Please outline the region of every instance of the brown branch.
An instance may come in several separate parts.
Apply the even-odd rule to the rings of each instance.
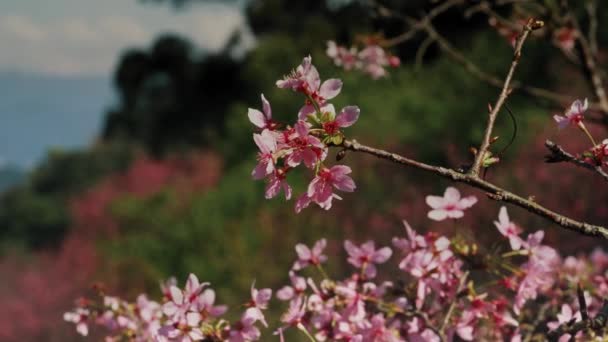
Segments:
[[[467,1],[465,0],[449,0],[433,8],[422,20],[410,22],[411,26],[410,30],[392,38],[384,40],[381,45],[384,47],[391,47],[410,40],[419,32],[424,29],[425,22],[429,22],[439,15],[445,12],[455,6],[463,4]],[[376,7],[380,14],[387,16],[393,16],[408,21],[408,18],[389,9],[375,2],[371,3]]]
[[[562,324],[554,330],[548,332],[547,336],[550,341],[558,341],[559,338],[565,334],[569,334],[572,336],[576,335],[578,332],[589,329],[596,331],[598,331],[605,328],[608,321],[608,300],[604,300],[603,305],[598,314],[593,318],[588,317],[577,322],[570,321]],[[586,303],[584,297],[578,294],[580,310],[586,309]]]
[[[494,200],[513,204],[530,212],[555,223],[567,229],[587,236],[598,237],[608,240],[608,228],[602,226],[594,225],[584,222],[580,222],[559,214],[544,207],[530,199],[527,199],[506,190],[475,175],[462,173],[452,169],[428,164],[393,153],[383,150],[363,145],[354,140],[345,140],[340,147],[357,152],[361,152],[402,165],[426,171],[444,178],[486,191],[488,196]]]
[[[512,61],[511,66],[506,77],[500,94],[489,115],[484,136],[477,153],[472,167],[469,172],[472,175],[478,175],[481,169],[490,145],[490,142],[496,118],[507,98],[511,92],[510,84],[513,78],[515,70],[519,63],[524,42],[533,30],[542,27],[544,23],[531,18],[528,21],[524,27],[522,32],[517,41]]]
[[[602,177],[606,181],[608,181],[608,174],[600,166],[596,166],[578,158],[575,156],[567,152],[562,148],[560,146],[549,140],[545,141],[545,145],[551,153],[550,155],[546,156],[546,162],[551,163],[567,162],[572,164],[592,171],[596,173]]]

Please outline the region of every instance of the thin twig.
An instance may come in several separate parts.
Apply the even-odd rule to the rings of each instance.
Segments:
[[[383,150],[363,145],[354,140],[344,140],[341,146],[346,149],[357,152],[362,152],[402,165],[426,171],[444,178],[486,191],[489,197],[495,200],[513,204],[530,212],[553,222],[564,228],[584,235],[602,238],[608,240],[608,228],[602,226],[594,225],[584,222],[580,222],[559,214],[544,207],[530,199],[527,199],[506,190],[494,184],[484,180],[475,175],[461,173],[453,169],[428,164],[393,153]]]
[[[519,63],[524,42],[533,30],[544,26],[543,22],[530,18],[524,27],[522,32],[517,41],[511,65],[506,77],[500,94],[489,115],[484,137],[476,155],[473,165],[469,172],[472,175],[478,175],[483,165],[483,163],[490,145],[490,142],[496,118],[507,98],[511,92],[510,84],[513,78],[515,70]]]
[[[549,140],[545,141],[545,145],[551,153],[551,155],[546,156],[546,162],[551,163],[568,162],[572,164],[592,171],[596,173],[602,177],[606,181],[608,181],[608,174],[600,166],[596,166],[578,158],[575,156],[567,152],[562,148],[560,146]]]
[[[410,29],[399,35],[389,39],[384,40],[381,45],[385,47],[391,47],[410,40],[419,32],[424,29],[424,23],[432,20],[439,15],[458,5],[464,4],[467,0],[448,0],[433,8],[422,20],[414,22]],[[375,6],[380,13],[386,16],[390,16],[397,17],[401,19],[405,19],[404,16],[381,5],[374,1],[371,5]]]
[[[586,70],[591,83],[599,102],[601,110],[604,115],[608,115],[608,96],[605,91],[601,74],[596,62],[596,57],[593,51],[592,44],[582,32],[581,28],[575,15],[568,11],[568,0],[562,0],[562,7],[566,10],[574,28],[578,32],[577,39],[579,43],[583,59],[584,59]]]
[[[597,9],[598,11],[597,0],[589,0],[586,4],[586,8],[589,19],[589,24],[588,39],[591,52],[593,56],[597,56],[598,50],[597,32],[598,26]]]
[[[445,338],[445,329],[450,319],[455,308],[455,306],[457,301],[455,297],[454,299],[450,305],[439,330],[439,331]],[[457,295],[462,291],[468,277],[469,272],[467,270],[462,276],[458,285],[455,296],[459,296]]]
[[[432,25],[427,23],[424,27],[428,35],[432,37],[437,43],[440,49],[456,62],[460,64],[470,73],[482,81],[499,88],[503,86],[504,82],[503,80],[482,70],[474,63],[468,59],[463,54],[450,44],[448,40],[436,31]],[[561,105],[568,104],[574,101],[574,97],[557,93],[541,88],[525,85],[520,82],[513,80],[511,88],[514,90],[520,91],[530,96],[546,99]],[[591,109],[600,109],[599,105],[595,103],[589,103]]]

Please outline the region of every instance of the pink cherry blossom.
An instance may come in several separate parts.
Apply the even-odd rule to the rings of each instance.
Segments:
[[[369,241],[358,247],[348,240],[345,240],[344,247],[349,255],[348,262],[352,265],[363,270],[367,279],[371,279],[375,277],[377,272],[376,269],[375,264],[381,264],[387,261],[392,254],[392,250],[388,247],[386,247],[376,250],[374,241]]]
[[[554,115],[554,119],[557,123],[560,130],[561,129],[566,128],[568,125],[573,124],[583,128],[583,122],[585,112],[588,108],[588,101],[586,98],[583,103],[579,100],[575,100],[570,107],[563,116],[559,115]]]
[[[277,291],[276,295],[278,299],[285,301],[292,300],[293,298],[301,296],[303,294],[307,287],[305,278],[296,275],[292,269],[289,273],[290,280],[291,282],[291,286],[287,285]]]
[[[263,314],[262,310],[266,310],[268,306],[268,303],[272,296],[272,289],[263,289],[259,290],[255,288],[255,282],[251,287],[251,299],[247,305],[251,310],[250,315],[256,319],[256,321],[261,321],[263,325],[267,327],[268,325]]]
[[[305,245],[301,243],[296,245],[295,248],[298,258],[292,267],[292,269],[297,271],[302,269],[310,265],[316,266],[319,265],[327,260],[327,256],[322,253],[326,247],[327,243],[326,239],[319,239],[314,245],[312,249]]]
[[[521,233],[521,229],[512,222],[509,218],[506,207],[502,206],[499,212],[499,220],[494,222],[495,225],[501,234],[509,239],[510,245],[513,250],[518,250],[523,246],[524,242],[519,235]]]
[[[275,165],[274,154],[277,149],[277,143],[273,134],[269,130],[265,130],[260,134],[253,134],[254,140],[260,151],[258,154],[258,163],[252,172],[252,177],[255,179],[261,179],[271,174],[275,171]]]
[[[196,275],[190,274],[183,291],[174,285],[170,286],[169,290],[171,297],[171,299],[163,305],[163,313],[179,321],[182,317],[196,302],[198,298],[208,283],[200,283]]]
[[[204,339],[203,333],[200,328],[201,316],[199,313],[193,312],[188,312],[186,314],[173,324],[164,326],[159,330],[159,334],[173,340],[184,342],[199,341]]]
[[[251,308],[247,309],[239,321],[230,328],[228,342],[241,342],[254,341],[258,340],[261,336],[261,332],[255,325],[257,318],[257,313]]]
[[[338,79],[328,79],[321,84],[319,73],[312,63],[310,55],[303,60],[301,65],[297,67],[295,71],[284,79],[277,81],[278,88],[290,88],[295,91],[303,93],[308,97],[307,102],[299,111],[298,116],[300,120],[305,120],[311,114],[315,113],[315,107],[310,101],[314,101],[320,106],[325,104],[327,100],[333,99],[340,93],[342,86],[342,82]]]
[[[312,169],[317,165],[317,163],[325,158],[327,151],[326,146],[317,138],[308,134],[310,133],[308,124],[301,120],[296,124],[292,134],[290,134],[286,143],[289,149],[289,153],[286,159],[286,164],[290,167],[296,167],[303,162],[305,166]]]
[[[225,305],[221,305],[215,306],[214,304],[216,295],[214,290],[210,289],[205,289],[198,298],[196,305],[196,311],[200,312],[205,316],[218,317],[222,315],[227,311],[227,307]]]
[[[265,198],[269,199],[273,198],[279,194],[282,189],[284,193],[286,200],[290,199],[292,195],[292,190],[291,186],[287,183],[285,171],[279,169],[272,173],[268,178],[267,185],[265,191]]]
[[[277,124],[272,121],[272,112],[271,107],[269,103],[266,99],[262,93],[261,97],[263,106],[263,113],[256,109],[250,108],[248,110],[248,115],[250,122],[261,129],[265,129],[274,130]]]
[[[348,127],[354,124],[358,119],[360,111],[357,106],[348,106],[342,109],[340,113],[336,116],[334,107],[331,103],[321,108],[322,114],[334,119],[328,120],[330,121],[323,122],[322,126],[325,131],[328,135],[334,135],[339,132],[340,128]]]
[[[469,196],[462,199],[460,193],[455,187],[448,187],[445,192],[443,197],[430,195],[426,197],[426,202],[432,209],[428,214],[429,218],[436,221],[441,221],[447,218],[457,219],[464,216],[464,210],[470,208],[477,202],[477,198],[474,196]]]
[[[384,68],[384,66],[388,65],[388,58],[383,48],[377,45],[369,45],[359,52],[359,57],[362,62],[362,67],[363,71],[369,74],[373,79],[377,79],[386,76],[386,71]]]
[[[569,304],[563,304],[561,308],[561,312],[557,314],[557,321],[551,321],[547,323],[547,327],[551,330],[557,329],[560,325],[575,322],[581,321],[582,317],[581,318],[581,313],[577,311],[575,315],[572,309]],[[569,334],[564,334],[559,337],[559,342],[565,342],[570,341],[572,336]]]
[[[68,312],[64,313],[63,317],[65,321],[70,322],[76,324],[76,330],[79,334],[83,336],[87,336],[89,331],[88,322],[90,313],[89,309],[77,308],[72,312]]]
[[[348,49],[342,46],[338,46],[334,41],[328,41],[327,44],[326,54],[332,59],[335,65],[341,67],[345,70],[351,70],[356,67],[358,62],[357,58],[357,49],[353,47],[353,48]]]
[[[307,196],[322,208],[327,210],[331,208],[333,198],[341,199],[333,193],[333,188],[347,192],[353,192],[356,187],[354,181],[348,175],[351,171],[350,167],[342,165],[336,165],[330,168],[322,168],[308,186]]]

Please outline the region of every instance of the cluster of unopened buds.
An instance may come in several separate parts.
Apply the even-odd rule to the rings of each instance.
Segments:
[[[292,189],[287,180],[288,173],[302,164],[313,172],[313,178],[306,190],[297,200],[295,210],[299,212],[313,202],[325,209],[331,209],[333,199],[342,199],[334,191],[352,192],[357,187],[350,176],[351,170],[348,166],[342,165],[329,166],[325,164],[329,146],[342,144],[345,138],[342,129],[352,125],[358,120],[360,109],[355,106],[346,106],[337,113],[334,106],[329,101],[337,96],[341,90],[343,82],[338,79],[329,79],[321,83],[319,74],[309,56],[296,69],[282,80],[277,81],[277,87],[284,89],[290,89],[304,96],[304,104],[299,111],[294,125],[284,127],[273,121],[271,105],[262,94],[262,111],[250,108],[248,112],[249,120],[261,131],[253,135],[254,140],[259,149],[257,165],[252,172],[253,179],[267,179],[267,184],[265,194],[266,198],[273,198],[283,191],[288,201],[292,196]]]
[[[503,247],[486,250],[458,235],[449,238],[432,232],[420,234],[405,223],[405,236],[392,238],[392,247],[378,247],[374,240],[358,244],[348,240],[343,242],[347,261],[355,270],[341,280],[331,278],[324,268],[329,259],[325,252],[327,240],[319,240],[311,248],[302,243],[295,246],[297,258],[289,272],[289,283],[276,292],[277,300],[288,302],[288,307],[281,317],[281,326],[273,331],[284,342],[286,330],[296,329],[313,341],[384,342],[411,341],[467,341],[480,340],[507,341],[538,340],[559,328],[583,320],[576,286],[583,284],[588,291],[578,291],[584,295],[586,315],[593,316],[603,308],[601,298],[608,296],[608,254],[598,249],[587,256],[561,258],[553,248],[542,244],[543,230],[522,236],[523,230],[510,219],[506,208],[502,207],[493,225],[504,239]],[[89,324],[103,325],[112,333],[106,341],[257,341],[262,335],[256,324],[267,326],[262,310],[266,309],[272,293],[270,289],[258,290],[252,286],[251,297],[240,320],[232,324],[221,318],[227,307],[215,305],[215,293],[191,274],[184,289],[177,288],[174,279],[162,285],[163,301],[156,302],[141,294],[134,303],[103,295],[100,303],[80,300],[78,308],[65,314],[65,320],[74,323],[79,334],[87,335]],[[457,220],[477,202],[474,196],[462,197],[457,189],[448,187],[443,196],[428,196],[426,200],[430,207],[428,217],[436,221]],[[560,341],[601,339],[603,331],[577,332],[575,337],[566,332],[557,337]],[[379,269],[398,253],[397,271]]]
[[[261,333],[257,325],[267,325],[263,312],[267,307],[272,294],[270,289],[256,289],[252,284],[251,299],[245,304],[246,308],[240,319],[232,324],[221,317],[228,311],[225,305],[215,305],[215,292],[210,288],[208,283],[200,283],[195,274],[190,274],[183,290],[177,287],[175,279],[171,278],[161,285],[163,296],[162,301],[150,300],[146,294],[139,295],[135,302],[128,302],[116,297],[107,296],[99,290],[99,301],[83,299],[77,301],[77,308],[64,314],[64,320],[75,324],[77,332],[84,336],[89,335],[89,325],[97,325],[105,327],[109,333],[105,342],[122,341],[154,341],[158,342],[169,341],[228,341],[232,342],[255,341],[260,338]]]
[[[370,40],[366,46],[360,50],[355,46],[348,48],[344,46],[337,45],[335,41],[328,41],[326,53],[333,61],[335,65],[342,68],[347,71],[354,70],[360,70],[374,79],[378,79],[387,76],[386,67],[397,67],[401,64],[398,56],[388,54],[384,48],[380,46],[377,42]]]

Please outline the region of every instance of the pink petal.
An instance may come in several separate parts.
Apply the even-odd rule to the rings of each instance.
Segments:
[[[262,93],[261,98],[263,106],[263,111],[265,115],[265,119],[269,121],[272,117],[272,111],[269,103]]]
[[[200,313],[192,312],[188,312],[186,315],[186,320],[188,325],[192,327],[196,327],[200,322],[201,321],[201,317]]]
[[[274,198],[280,192],[281,188],[281,182],[275,177],[271,179],[267,185],[265,192],[265,198],[268,199]]]
[[[461,218],[464,216],[464,212],[460,210],[448,210],[447,213],[448,217],[454,219]]]
[[[304,137],[308,136],[309,130],[308,123],[307,125],[305,121],[299,120],[295,125],[295,129],[299,137],[303,138]]]
[[[294,297],[295,293],[293,288],[290,286],[285,286],[277,291],[276,295],[278,299],[285,301],[289,300]]]
[[[302,244],[297,244],[295,247],[296,252],[298,255],[299,259],[306,260],[307,260],[311,259],[312,255],[310,250],[306,245]]]
[[[344,176],[337,180],[333,183],[333,186],[342,191],[347,192],[353,192],[356,188],[356,186],[352,178],[347,176]]]
[[[266,124],[266,122],[264,114],[258,110],[257,109],[249,108],[248,111],[248,116],[251,123],[260,128],[264,128]]]
[[[183,294],[181,290],[175,286],[171,286],[169,290],[170,290],[171,297],[174,303],[178,305],[180,305],[184,303],[184,301]]]
[[[269,164],[267,160],[261,160],[252,171],[252,178],[256,180],[262,179],[272,172],[268,172]]]
[[[339,115],[337,116],[336,121],[340,127],[348,127],[354,124],[358,119],[360,113],[360,109],[356,106],[350,106],[343,108]]]
[[[444,206],[444,199],[443,197],[430,195],[426,197],[426,202],[431,208],[435,209],[440,208]]]
[[[260,150],[264,154],[268,154],[273,152],[277,149],[277,145],[276,140],[273,134],[269,130],[265,130],[260,134],[253,134],[254,141]]]
[[[477,199],[475,196],[469,196],[460,200],[457,205],[459,209],[466,209],[471,207],[475,204],[476,204],[478,200]]]
[[[354,255],[358,255],[359,253],[359,248],[353,244],[350,240],[345,240],[344,245],[344,247],[348,254],[352,256]]]
[[[298,119],[301,120],[307,120],[310,114],[315,114],[316,110],[314,106],[310,104],[306,104],[299,110],[298,115]]]
[[[469,326],[464,326],[466,327],[461,327],[457,328],[457,333],[460,338],[466,341],[472,341],[473,339],[473,327]]]
[[[300,196],[296,202],[295,208],[295,212],[297,213],[301,212],[301,210],[308,207],[312,201],[312,199],[306,194],[308,193],[304,193],[302,196]]]
[[[446,202],[455,203],[459,201],[461,197],[460,193],[457,188],[452,187],[448,187],[445,191],[444,196],[444,200],[445,198]]]
[[[331,175],[335,177],[339,177],[344,175],[349,174],[352,172],[351,168],[345,165],[336,165],[330,168]]]
[[[448,215],[447,212],[447,211],[440,209],[435,209],[437,210],[433,210],[429,211],[428,216],[428,218],[437,221],[441,221],[446,219]]]
[[[281,183],[284,191],[286,200],[290,200],[292,195],[292,189],[288,183],[284,180]]]
[[[199,290],[200,284],[200,283],[196,275],[192,273],[190,273],[188,278],[186,284],[185,290],[190,294],[194,293]]]
[[[342,81],[338,79],[329,79],[322,83],[319,91],[319,95],[325,99],[331,99],[335,97],[340,93],[342,86]]]
[[[375,252],[372,259],[373,262],[378,264],[386,262],[391,256],[392,254],[392,250],[388,247],[384,247]]]
[[[510,221],[507,210],[505,206],[503,206],[500,208],[499,215],[499,222],[502,224],[509,224],[510,222]]]

